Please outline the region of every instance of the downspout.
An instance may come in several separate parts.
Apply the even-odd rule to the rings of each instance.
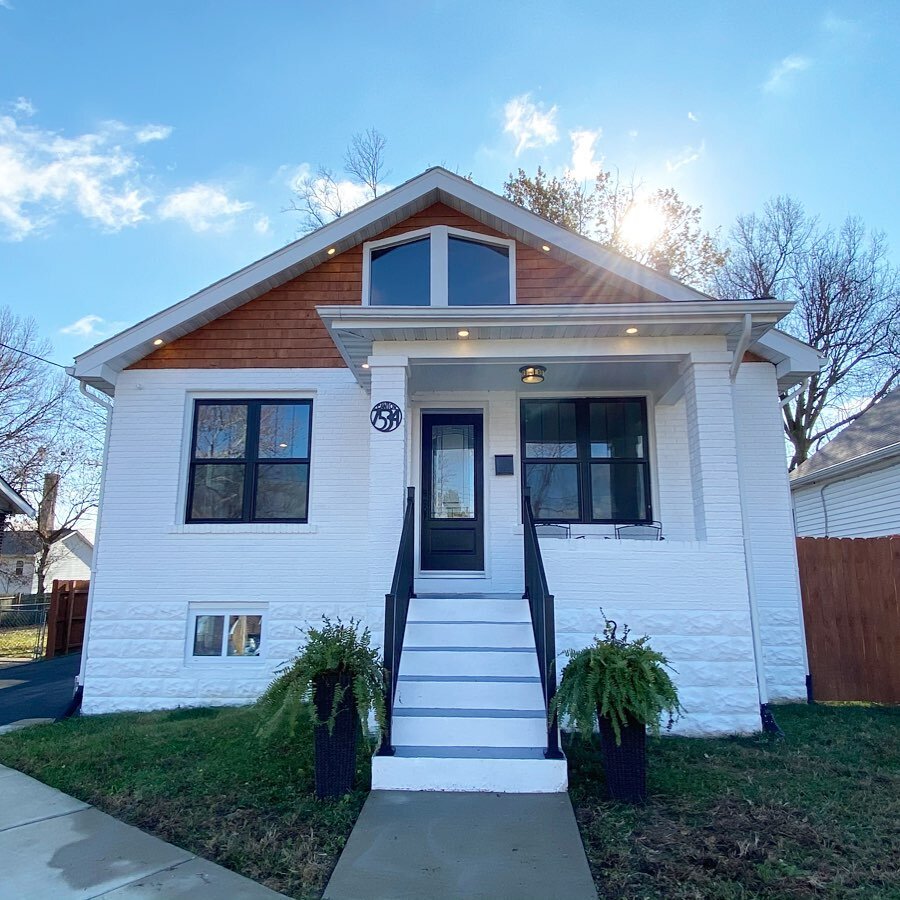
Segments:
[[[89,648],[89,640],[93,606],[93,598],[99,565],[102,513],[106,482],[113,404],[88,391],[85,383],[79,380],[79,390],[82,395],[105,410],[105,430],[102,460],[102,470],[92,562],[80,667],[76,682],[75,694],[66,712],[66,716],[72,715],[80,708],[84,687]],[[66,372],[74,377],[74,370],[70,367]]]
[[[744,490],[748,482],[744,470],[743,455],[736,446],[739,478],[739,496],[744,553],[745,573],[748,592],[748,600],[754,657],[754,663],[759,701],[759,712],[763,731],[784,736],[771,713],[763,660],[763,650],[760,631],[756,589],[755,585],[752,546],[749,536],[749,523]],[[750,317],[748,313],[745,317],[744,331],[735,351],[735,357],[732,364],[732,404],[734,409],[734,382],[746,348],[741,349],[746,334],[749,343]]]

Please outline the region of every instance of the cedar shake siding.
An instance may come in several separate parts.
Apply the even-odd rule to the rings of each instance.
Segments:
[[[345,252],[161,348],[129,367],[133,369],[199,368],[341,368],[345,365],[317,314],[316,306],[345,304],[360,305],[362,292],[362,244]],[[544,251],[516,242],[516,299],[518,304],[615,303],[662,301],[660,297],[599,267],[574,267]],[[439,202],[378,235],[380,239],[435,225],[445,225],[499,237],[504,235]]]

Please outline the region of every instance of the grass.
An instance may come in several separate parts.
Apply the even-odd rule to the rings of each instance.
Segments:
[[[338,802],[322,802],[315,800],[310,729],[289,743],[260,745],[253,734],[257,720],[254,708],[197,708],[154,713],[118,714],[79,718],[9,734],[0,738],[0,763],[19,769],[116,817],[288,895],[299,898],[319,897],[364,801],[369,784],[369,761],[365,748],[361,748],[358,772],[359,790]]]
[[[21,658],[32,658],[35,646],[38,642],[40,629],[35,626],[16,628],[5,628],[0,631],[0,657]]]
[[[826,898],[900,898],[900,708],[805,706],[776,707],[776,717],[786,736],[782,741],[768,736],[716,739],[663,738],[651,740],[649,752],[649,802],[642,808],[628,808],[607,802],[597,748],[576,741],[569,745],[571,795],[600,897],[635,898]]]
[[[734,900],[746,898],[900,898],[900,708],[788,706],[775,711],[786,738],[656,739],[650,743],[650,801],[640,809],[607,803],[597,747],[576,742],[569,745],[571,795],[600,897]],[[0,760],[163,838],[296,898],[319,897],[359,811],[369,784],[369,760],[363,748],[358,762],[359,791],[334,804],[314,800],[310,732],[301,733],[293,742],[262,747],[253,736],[255,711],[246,709],[196,709],[87,717],[0,736]]]

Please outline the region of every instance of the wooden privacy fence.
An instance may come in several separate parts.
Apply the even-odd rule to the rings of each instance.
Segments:
[[[47,640],[46,657],[50,658],[81,650],[83,646],[85,629],[88,593],[90,582],[86,580],[54,580],[52,590],[50,605],[47,615]]]
[[[876,538],[797,538],[800,577],[813,700],[864,701],[900,704],[900,536]]]

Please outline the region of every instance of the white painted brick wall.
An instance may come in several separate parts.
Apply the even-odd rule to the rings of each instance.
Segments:
[[[746,516],[751,567],[759,619],[767,686],[771,700],[804,699],[806,667],[796,551],[782,422],[774,366],[760,364],[743,364],[733,388],[741,483]]]
[[[674,405],[657,406],[654,411],[657,469],[658,509],[654,509],[654,517],[662,523],[666,540],[691,541],[696,540],[691,469],[688,444],[687,420],[685,403],[683,399]]]

